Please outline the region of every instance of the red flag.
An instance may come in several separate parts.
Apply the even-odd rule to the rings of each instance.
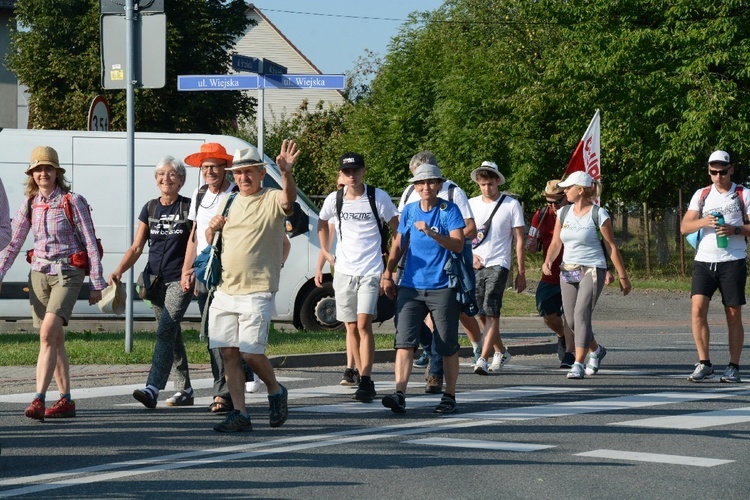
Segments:
[[[601,178],[600,163],[600,111],[597,109],[583,137],[577,146],[573,154],[565,171],[565,177],[576,171],[586,171],[593,179],[597,180]]]

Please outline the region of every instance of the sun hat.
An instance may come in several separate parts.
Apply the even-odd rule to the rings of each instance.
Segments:
[[[120,315],[124,313],[125,309],[127,294],[125,284],[121,281],[116,281],[103,290],[101,299],[98,303],[98,307],[102,313]]]
[[[564,195],[564,189],[558,185],[563,181],[558,179],[549,180],[546,184],[545,189],[541,196],[548,197],[556,197]]]
[[[348,152],[341,156],[339,169],[342,170],[350,168],[354,169],[363,168],[365,167],[365,163],[363,158],[360,154],[352,152]]]
[[[65,169],[60,167],[58,154],[56,150],[49,146],[37,146],[32,151],[29,165],[26,171],[26,175],[31,175],[31,171],[36,167],[42,165],[50,165],[64,173],[65,173]]]
[[[199,152],[188,155],[184,160],[184,163],[194,167],[200,168],[204,160],[211,158],[222,159],[228,162],[232,162],[233,158],[227,152],[224,146],[218,143],[206,143],[201,145]]]
[[[710,156],[708,160],[708,164],[717,163],[722,163],[727,165],[730,164],[730,156],[726,151],[718,150],[713,152]]]
[[[226,169],[229,170],[235,170],[252,166],[263,166],[268,163],[261,160],[260,154],[255,147],[250,146],[250,147],[236,150],[232,159],[232,165]]]
[[[591,187],[594,183],[594,179],[590,175],[583,171],[576,171],[571,174],[565,181],[558,183],[558,187],[564,188],[575,185],[586,187]]]
[[[408,181],[411,183],[427,180],[434,179],[438,179],[444,181],[446,180],[438,166],[430,164],[422,164],[415,169],[414,176]]]
[[[480,171],[487,171],[493,173],[499,177],[499,185],[503,185],[505,183],[505,179],[503,175],[499,171],[497,164],[491,161],[483,161],[482,164],[471,172],[471,179],[475,182],[479,182],[476,174]]]

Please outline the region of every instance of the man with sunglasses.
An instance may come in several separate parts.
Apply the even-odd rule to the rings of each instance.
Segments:
[[[692,331],[699,359],[694,371],[687,379],[692,382],[700,382],[715,377],[709,354],[710,333],[707,318],[710,300],[717,289],[721,292],[728,327],[729,363],[721,378],[721,382],[740,383],[739,363],[744,339],[744,329],[742,324],[741,307],[746,303],[745,288],[747,273],[746,256],[746,237],[750,232],[748,225],[748,208],[750,204],[750,194],[747,189],[732,182],[731,177],[734,171],[729,154],[719,149],[711,154],[708,161],[708,171],[712,184],[706,188],[698,190],[693,196],[681,224],[681,233],[685,235],[701,230],[702,238],[696,248],[692,275],[691,298]],[[716,238],[721,236],[727,237],[728,242],[725,248],[719,248]],[[718,224],[720,214],[724,220],[723,224]]]
[[[560,287],[560,267],[562,256],[562,251],[552,265],[552,272],[549,276],[543,273],[535,294],[537,309],[545,324],[557,335],[558,358],[561,363],[560,368],[566,369],[571,368],[575,360],[574,334],[565,321],[562,306],[562,297]],[[547,182],[545,189],[542,194],[545,198],[547,205],[534,212],[526,241],[526,252],[534,253],[541,249],[544,258],[551,243],[557,218],[557,211],[568,203],[564,193],[564,189],[558,186],[561,180],[555,179]]]

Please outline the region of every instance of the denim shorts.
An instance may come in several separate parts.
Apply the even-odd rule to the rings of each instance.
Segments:
[[[459,351],[458,335],[459,309],[455,289],[447,288],[432,290],[419,290],[411,288],[401,287],[398,291],[396,312],[398,318],[396,337],[394,345],[396,349],[403,348],[409,348],[416,349],[420,341],[420,334],[427,314],[431,315],[434,326],[434,338],[436,351],[443,356],[450,356]]]

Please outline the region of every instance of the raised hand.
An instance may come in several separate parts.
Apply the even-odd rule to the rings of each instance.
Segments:
[[[282,144],[280,153],[276,158],[276,164],[281,172],[291,172],[292,167],[297,160],[301,152],[294,141],[290,139],[285,139]]]

